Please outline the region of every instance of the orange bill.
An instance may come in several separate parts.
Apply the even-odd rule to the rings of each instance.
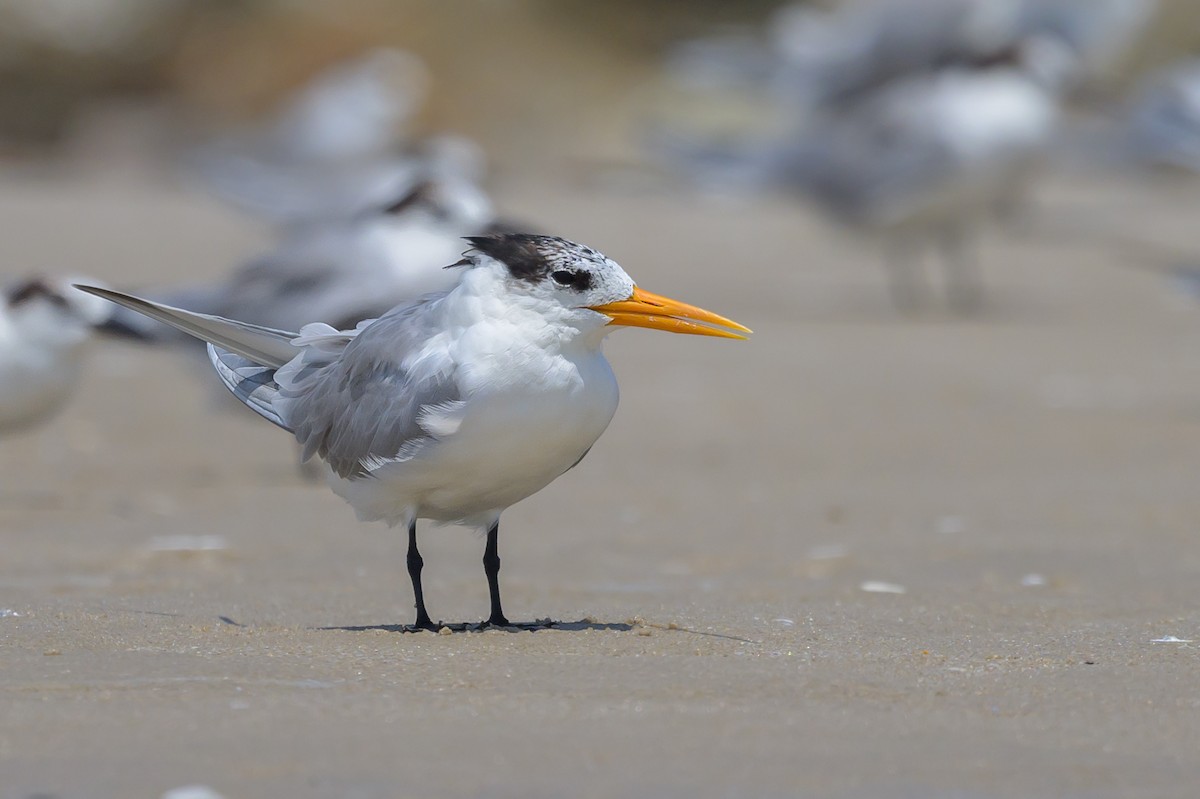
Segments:
[[[610,324],[658,329],[671,332],[738,339],[746,339],[745,333],[752,333],[749,328],[712,312],[665,297],[651,293],[635,286],[633,293],[629,299],[591,307],[591,309],[611,318]]]

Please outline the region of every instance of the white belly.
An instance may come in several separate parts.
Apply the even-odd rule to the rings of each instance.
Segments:
[[[11,358],[0,357],[0,431],[7,432],[33,425],[53,415],[67,402],[80,374],[78,364],[72,359],[50,357],[41,354],[13,353]]]
[[[608,426],[618,404],[617,383],[606,361],[599,354],[580,362],[571,362],[549,383],[509,385],[498,391],[471,397],[458,430],[411,459],[382,465],[365,478],[351,480],[333,479],[332,488],[350,503],[362,519],[402,524],[415,517],[443,522],[486,523],[505,508],[539,491],[580,460]]]

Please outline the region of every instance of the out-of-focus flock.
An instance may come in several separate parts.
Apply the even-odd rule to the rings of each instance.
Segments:
[[[782,193],[812,205],[831,221],[883,242],[893,301],[909,313],[934,303],[920,264],[925,251],[937,250],[945,267],[945,301],[956,313],[975,313],[986,301],[972,243],[980,227],[1022,216],[1027,195],[1049,158],[1124,174],[1200,173],[1200,61],[1185,61],[1143,78],[1124,97],[1100,100],[1093,88],[1146,30],[1157,10],[1153,0],[856,0],[823,11],[808,4],[783,6],[753,30],[681,42],[663,54],[661,81],[708,107],[726,107],[730,96],[753,101],[735,125],[713,125],[661,116],[645,122],[639,134],[649,169],[670,171],[687,190]],[[422,296],[451,288],[461,271],[443,268],[460,260],[466,237],[509,228],[484,189],[488,164],[481,147],[461,135],[414,136],[410,122],[426,98],[431,76],[418,57],[393,49],[375,49],[336,64],[300,88],[266,122],[190,147],[179,165],[191,181],[276,231],[273,248],[196,285],[133,287],[165,304],[290,331],[319,320],[343,330]],[[37,276],[9,285],[0,310],[0,434],[25,429],[49,418],[66,402],[77,382],[85,347],[94,332],[111,332],[166,346],[183,344],[171,330],[70,288],[76,277]]]

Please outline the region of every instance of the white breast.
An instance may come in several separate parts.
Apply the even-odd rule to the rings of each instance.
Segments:
[[[481,325],[460,341],[460,347],[472,349],[471,367],[463,373],[465,405],[455,415],[461,419],[454,432],[413,459],[381,465],[368,479],[333,480],[333,489],[353,506],[361,519],[401,524],[413,516],[444,522],[485,523],[503,509],[539,491],[579,461],[607,427],[618,405],[618,386],[608,363],[598,350],[579,347],[567,352],[552,352],[537,346],[500,346],[489,352],[488,345],[513,339]]]
[[[80,374],[80,354],[77,347],[60,348],[47,343],[29,342],[4,319],[0,319],[0,431],[7,432],[32,425],[56,413],[67,402]]]

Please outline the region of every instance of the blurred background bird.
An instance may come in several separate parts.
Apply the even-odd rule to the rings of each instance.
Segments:
[[[35,426],[54,417],[69,401],[80,380],[88,343],[100,332],[137,337],[136,331],[123,325],[114,313],[111,304],[73,288],[71,283],[91,280],[86,278],[37,277],[25,280],[8,287],[0,304],[0,434],[7,434]]]
[[[223,279],[204,284],[158,290],[154,296],[162,302],[203,313],[225,316],[279,329],[296,329],[314,320],[349,329],[363,319],[373,318],[394,306],[450,287],[457,275],[444,267],[456,261],[466,246],[463,237],[483,233],[493,226],[494,216],[489,198],[474,183],[445,181],[423,181],[388,206],[365,211],[352,218],[315,221],[285,229],[273,249],[244,263]],[[178,340],[170,328],[120,310],[124,322],[161,341]]]
[[[782,7],[770,21],[756,58],[753,44],[725,47],[689,44],[667,66],[686,74],[725,74],[727,84],[756,87],[768,98],[769,131],[745,137],[714,137],[675,126],[656,126],[649,139],[658,154],[690,179],[701,183],[786,191],[804,197],[832,219],[883,240],[895,306],[910,311],[928,304],[919,259],[925,247],[939,248],[945,265],[948,303],[959,312],[972,312],[984,303],[973,241],[981,225],[1019,210],[1030,183],[1058,134],[1065,100],[1106,73],[1143,28],[1154,5],[1136,0],[1108,0],[1098,3],[1048,0],[876,0],[847,3],[833,11],[819,11],[803,3]]]

